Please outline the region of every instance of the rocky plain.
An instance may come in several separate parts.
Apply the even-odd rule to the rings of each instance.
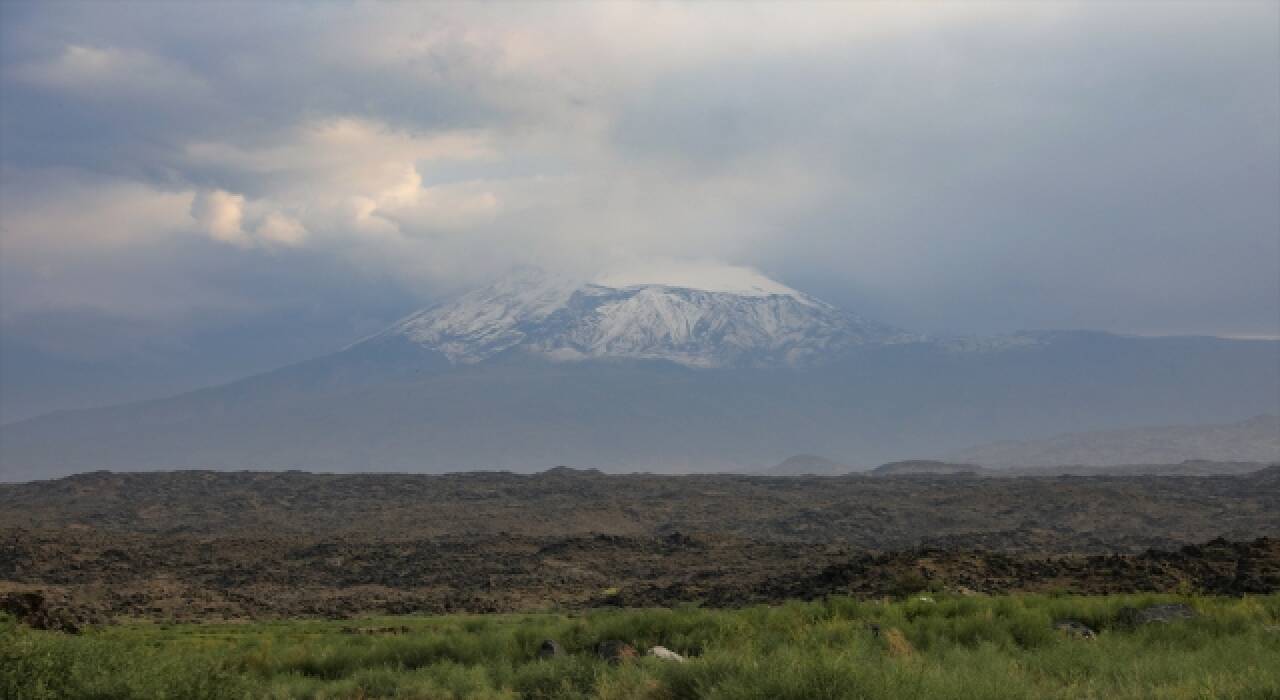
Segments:
[[[1226,594],[1280,591],[1280,465],[1262,466],[1252,472],[1212,476],[1127,475],[980,477],[971,474],[813,477],[615,474],[561,467],[534,475],[488,472],[436,475],[184,471],[145,473],[96,472],[50,481],[0,485],[0,595],[39,593],[46,618],[67,626],[118,619],[199,620],[292,617],[345,617],[377,613],[523,611],[611,606],[740,605],[843,594],[874,598],[930,590],[964,593],[1186,591]]]

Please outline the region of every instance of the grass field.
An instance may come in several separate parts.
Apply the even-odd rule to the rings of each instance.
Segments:
[[[891,602],[863,602],[847,599],[732,610],[699,609],[594,611],[588,613],[380,618],[357,621],[300,620],[241,624],[126,624],[94,629],[78,637],[35,631],[0,621],[0,697],[34,700],[45,698],[758,698],[762,700],[848,698],[1280,698],[1280,595],[1227,598],[1151,596],[1076,597],[1023,595],[1003,597],[942,597]],[[661,644],[690,658],[683,664],[646,657],[614,666],[598,659],[593,651],[598,641],[620,639],[642,650]],[[1187,602],[1200,613],[1196,619],[1133,627],[1120,609],[1162,602]],[[1053,620],[1075,618],[1099,632],[1095,640],[1074,639],[1052,629]],[[556,639],[567,653],[551,660],[536,658],[541,641]],[[343,627],[408,627],[403,634],[350,634]]]

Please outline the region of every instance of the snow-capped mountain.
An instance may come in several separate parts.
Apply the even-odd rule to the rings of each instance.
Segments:
[[[1121,427],[1236,421],[1251,415],[1280,413],[1274,388],[1280,380],[1280,342],[1208,338],[1135,338],[1088,331],[1021,333],[995,338],[939,338],[916,335],[864,320],[744,268],[664,268],[577,280],[526,270],[407,318],[380,334],[329,354],[219,386],[139,403],[56,413],[0,427],[0,480],[55,476],[83,470],[192,467],[439,471],[480,468],[533,469],[564,463],[625,471],[753,470],[793,454],[829,454],[845,464],[875,464],[921,456],[953,454],[974,444]],[[1161,459],[1217,458],[1198,443]]]
[[[862,319],[745,268],[722,267],[700,270],[697,276],[610,274],[586,282],[525,268],[486,287],[412,315],[385,332],[383,336],[401,336],[425,348],[439,351],[455,364],[474,364],[513,348],[557,361],[610,358],[664,360],[691,367],[725,367],[808,366],[857,345],[907,343],[921,338],[888,326]]]

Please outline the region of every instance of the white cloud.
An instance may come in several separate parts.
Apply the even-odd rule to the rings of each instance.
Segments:
[[[290,246],[297,246],[303,244],[308,234],[305,227],[296,219],[279,212],[271,212],[264,217],[255,229],[256,237],[270,244]]]
[[[246,203],[245,196],[221,190],[209,190],[198,193],[192,200],[191,214],[202,231],[214,240],[244,248],[259,247],[295,247],[305,244],[310,232],[301,221],[274,208],[273,202],[258,200]],[[246,225],[246,219],[249,215],[257,222],[252,225]]]
[[[452,231],[466,230],[475,226],[492,222],[499,212],[500,204],[498,196],[483,182],[465,182],[424,188],[421,175],[415,167],[406,165],[400,182],[370,198],[374,205],[373,213],[387,220],[395,222],[402,233]]]
[[[651,259],[609,270],[596,277],[593,281],[604,286],[619,288],[644,284],[655,284],[757,296],[778,294],[795,295],[796,291],[765,276],[753,268],[728,265],[712,261],[699,261],[683,259]]]
[[[251,246],[256,239],[299,246],[308,238],[306,231],[325,231],[330,239],[353,233],[368,236],[413,236],[462,231],[493,221],[500,208],[499,197],[486,182],[465,180],[427,186],[419,169],[438,171],[456,163],[498,163],[499,154],[492,135],[480,130],[450,130],[428,133],[406,132],[369,119],[341,118],[304,123],[285,132],[281,141],[258,149],[226,143],[197,143],[186,146],[185,157],[193,164],[218,167],[233,174],[256,177],[261,196],[256,202],[288,207],[303,213],[290,219],[286,228],[278,214],[260,224],[253,236],[243,231],[234,213],[245,204],[217,194],[225,221],[207,222],[206,230],[217,239]]]
[[[246,247],[252,245],[252,239],[242,228],[245,197],[221,190],[213,190],[200,193],[193,201],[191,214],[199,224],[202,230],[215,240]]]

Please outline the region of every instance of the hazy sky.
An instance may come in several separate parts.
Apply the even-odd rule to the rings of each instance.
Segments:
[[[195,335],[211,332],[260,363],[286,362],[302,340],[338,344],[389,318],[522,263],[583,272],[658,258],[713,260],[748,266],[869,316],[912,329],[990,332],[1029,328],[1098,328],[1128,333],[1280,334],[1280,4],[1215,2],[694,4],[102,3],[0,3],[0,318],[7,342],[125,352],[142,339],[169,338],[190,351]],[[295,345],[272,343],[270,326]]]

